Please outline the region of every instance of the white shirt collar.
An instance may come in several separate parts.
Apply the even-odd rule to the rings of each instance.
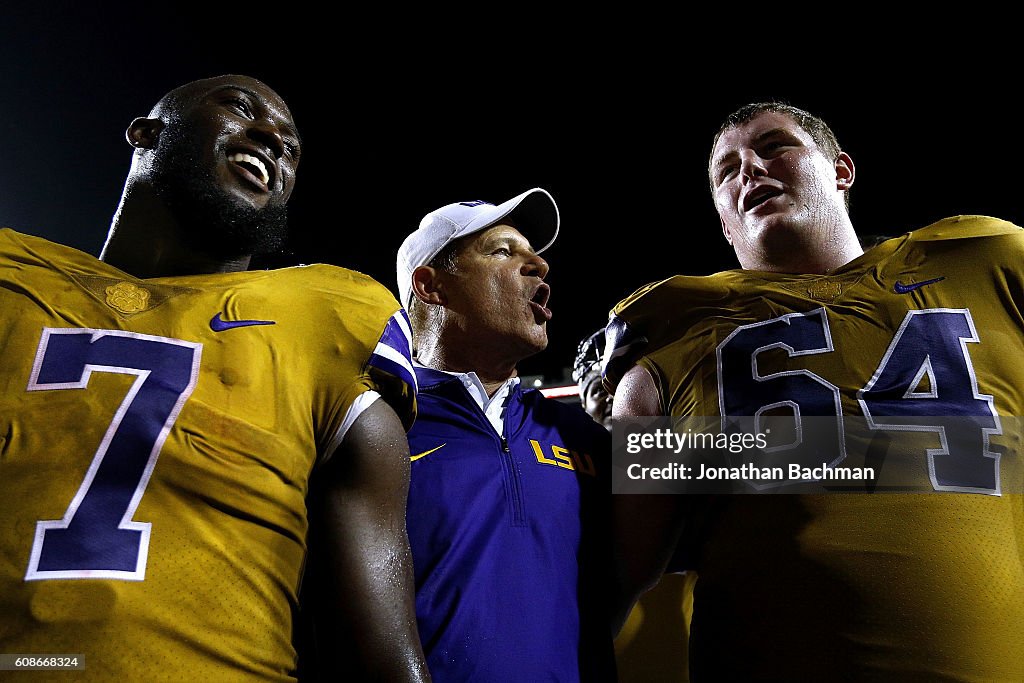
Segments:
[[[511,391],[521,381],[518,376],[510,378],[489,398],[483,384],[475,372],[471,371],[466,373],[446,371],[435,368],[429,368],[457,378],[461,381],[469,394],[484,413],[495,430],[499,435],[503,434],[504,409]],[[413,364],[419,367],[428,368],[414,359]]]

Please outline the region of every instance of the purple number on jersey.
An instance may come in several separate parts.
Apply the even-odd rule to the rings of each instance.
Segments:
[[[87,389],[92,372],[122,373],[136,377],[109,425],[80,486],[61,520],[38,520],[25,580],[107,578],[140,581],[144,579],[151,524],[131,520],[142,498],[165,439],[197,381],[202,344],[121,331],[82,329],[46,329],[42,333],[27,391]]]

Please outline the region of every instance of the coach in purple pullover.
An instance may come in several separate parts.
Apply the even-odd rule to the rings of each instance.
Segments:
[[[409,311],[416,350],[419,414],[409,438],[413,463],[407,521],[415,568],[418,629],[435,683],[463,681],[476,683],[610,681],[615,679],[608,615],[607,513],[610,497],[610,435],[577,406],[560,403],[519,385],[517,362],[546,348],[550,287],[544,281],[549,266],[538,254],[552,244],[559,230],[558,209],[549,193],[537,187],[498,205],[477,201],[450,204],[427,215],[399,249],[397,267],[400,296]]]

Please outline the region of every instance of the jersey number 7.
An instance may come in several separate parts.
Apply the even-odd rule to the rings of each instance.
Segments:
[[[145,576],[151,524],[132,520],[171,428],[197,381],[202,344],[123,331],[44,328],[28,385],[27,391],[85,390],[94,371],[135,375],[135,380],[120,405],[104,435],[81,484],[61,520],[38,520],[25,580],[99,578],[142,581]]]

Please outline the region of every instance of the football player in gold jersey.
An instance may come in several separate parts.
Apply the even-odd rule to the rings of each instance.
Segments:
[[[858,417],[870,427],[867,444],[840,430],[838,419],[825,447],[799,438],[777,447],[774,456],[812,459],[826,453],[829,467],[902,457],[899,462],[923,493],[615,496],[619,624],[638,595],[655,582],[673,558],[697,573],[690,643],[690,675],[692,681],[1024,681],[1024,503],[1021,495],[1019,419],[1024,412],[1024,317],[1024,230],[1001,220],[977,216],[953,217],[861,252],[845,202],[856,175],[853,162],[821,119],[782,103],[761,103],[742,108],[728,118],[714,141],[709,167],[711,187],[724,234],[743,268],[704,277],[679,276],[646,286],[615,306],[607,330],[606,381],[615,392],[614,416],[712,416],[722,424],[772,411],[797,423],[813,416]],[[954,416],[970,416],[948,430]]]
[[[246,272],[251,256],[275,247],[282,237],[301,147],[291,113],[279,95],[253,77],[222,76],[177,87],[126,131],[135,155],[101,259],[36,237],[0,230],[0,535],[0,652],[30,655],[77,654],[85,670],[66,672],[69,680],[287,681],[296,674],[292,624],[310,524],[321,531],[308,557],[331,580],[318,630],[329,640],[331,666],[362,680],[428,680],[415,627],[409,546],[404,524],[409,468],[405,432],[415,415],[415,381],[409,359],[409,327],[394,296],[369,277],[337,267],[320,265]]]

